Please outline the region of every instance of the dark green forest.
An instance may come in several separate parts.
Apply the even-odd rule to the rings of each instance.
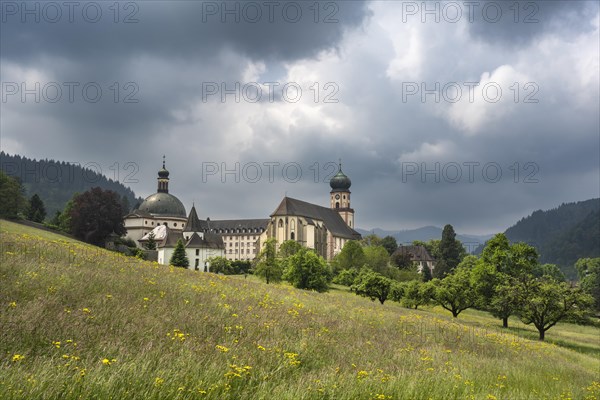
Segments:
[[[575,279],[576,275],[574,265],[578,258],[591,257],[589,258],[600,257],[600,199],[592,199],[584,201],[569,203],[564,203],[556,208],[544,211],[540,210],[533,212],[530,216],[523,218],[505,231],[507,238],[512,242],[524,241],[535,247],[540,254],[540,262],[554,264],[559,266],[568,279]]]
[[[125,199],[122,203],[129,204],[129,210],[144,199],[137,198],[132,190],[121,183],[108,178],[94,169],[95,163],[90,163],[91,168],[61,161],[32,159],[16,155],[10,155],[2,151],[0,155],[0,170],[10,176],[17,178],[22,184],[25,190],[24,195],[28,198],[37,193],[44,203],[48,218],[52,218],[57,211],[62,211],[66,203],[76,193],[82,193],[93,187],[100,187],[106,190],[112,190]],[[110,171],[103,171],[105,173],[112,173]]]

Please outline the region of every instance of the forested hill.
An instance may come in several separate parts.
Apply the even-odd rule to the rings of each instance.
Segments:
[[[83,192],[93,187],[100,187],[106,190],[111,190],[126,198],[122,202],[132,207],[142,200],[136,197],[134,192],[128,187],[101,174],[98,165],[91,162],[88,167],[66,162],[50,160],[37,160],[17,155],[9,155],[2,151],[0,155],[0,170],[10,176],[18,178],[24,186],[27,198],[37,193],[44,202],[48,218],[52,217],[56,211],[61,211],[74,194]],[[101,172],[112,174],[111,170]],[[123,170],[121,165],[121,174]]]
[[[507,238],[513,242],[523,241],[535,246],[540,254],[540,262],[558,264],[568,277],[575,278],[575,270],[573,266],[577,259],[585,257],[600,257],[600,199],[591,199],[574,203],[564,203],[556,208],[544,211],[540,210],[533,212],[530,216],[523,218],[513,226],[505,231]]]

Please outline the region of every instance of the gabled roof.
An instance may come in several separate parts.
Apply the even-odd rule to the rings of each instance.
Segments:
[[[327,229],[335,236],[351,239],[360,239],[361,235],[353,229],[348,226],[341,217],[338,212],[332,209],[288,197],[284,197],[278,207],[271,215],[271,217],[278,216],[299,216],[307,218],[307,222],[312,222],[311,219],[323,221]]]
[[[400,246],[393,254],[409,255],[412,261],[435,261],[435,259],[430,255],[425,247],[420,245],[410,245],[406,246]]]
[[[194,233],[187,242],[185,246],[187,248],[213,248],[220,249],[224,248],[224,244],[222,238],[216,234],[208,233],[204,233],[204,238],[200,237],[197,233]]]
[[[184,240],[182,232],[178,231],[174,231],[166,227],[166,237],[163,241],[158,247],[174,247],[176,246],[179,239]]]

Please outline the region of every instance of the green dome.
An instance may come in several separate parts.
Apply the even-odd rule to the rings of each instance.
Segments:
[[[176,217],[187,218],[187,216],[185,208],[181,201],[176,197],[168,193],[160,192],[152,195],[146,198],[139,207],[139,210],[147,212],[154,216],[165,217]]]
[[[330,185],[333,192],[340,191],[348,191],[351,185],[351,180],[342,172],[341,168],[341,164],[340,164],[338,173],[330,180]]]

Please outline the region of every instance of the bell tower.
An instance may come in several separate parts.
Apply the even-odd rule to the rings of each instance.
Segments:
[[[158,173],[158,185],[157,192],[160,193],[168,193],[169,173],[169,172],[165,167],[165,157],[163,154],[163,161],[162,168]]]
[[[330,193],[330,207],[338,212],[342,218],[350,228],[354,229],[354,211],[351,207],[350,191],[351,181],[342,171],[341,160],[339,162],[339,168],[337,173],[330,181],[331,192]]]

